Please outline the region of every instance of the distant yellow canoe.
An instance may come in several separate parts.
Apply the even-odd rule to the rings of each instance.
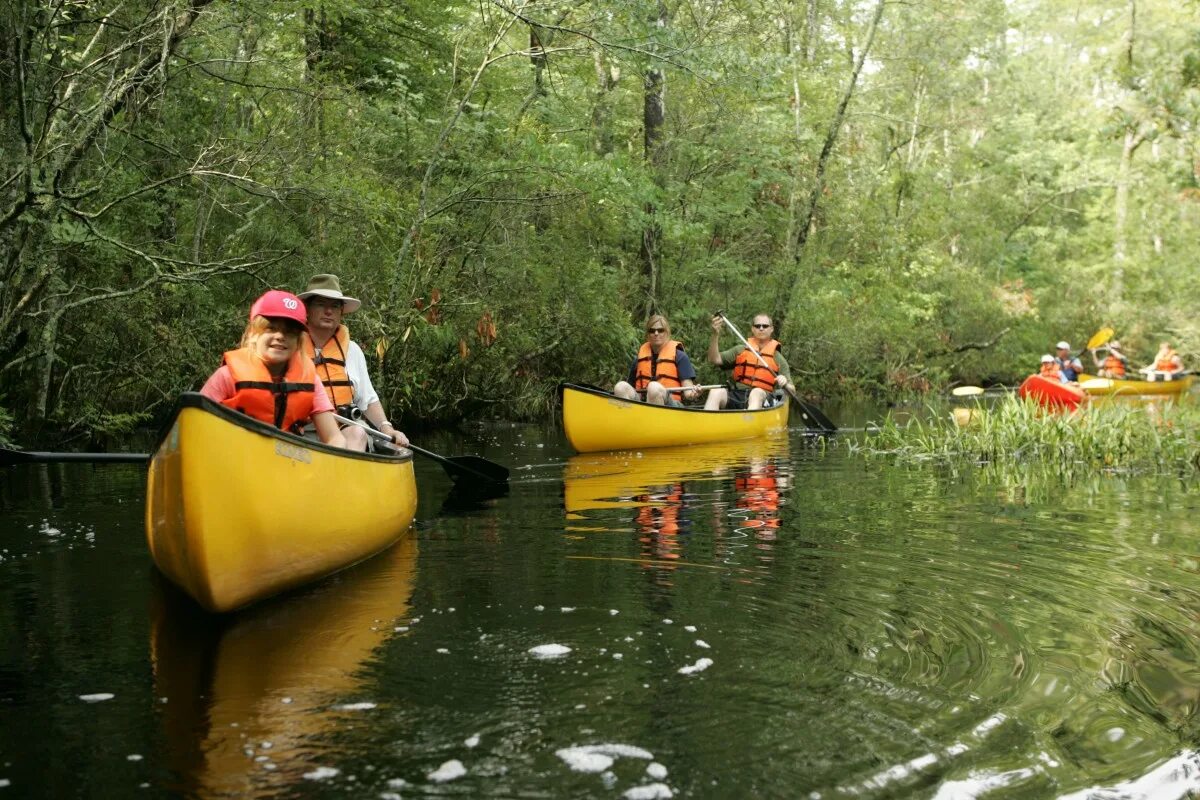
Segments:
[[[377,553],[394,543],[411,525],[418,500],[410,451],[398,457],[351,452],[288,434],[195,394],[185,394],[150,463],[147,492],[146,531],[151,556],[159,569],[207,610],[227,612],[332,573]]]
[[[751,439],[787,429],[788,401],[774,407],[755,411],[708,411],[697,408],[674,408],[624,400],[597,389],[565,383],[562,387],[563,422],[565,434],[572,447],[579,452],[641,449]]]
[[[1084,374],[1077,376],[1081,385],[1089,381],[1096,381],[1093,385],[1084,385],[1084,390],[1090,395],[1116,395],[1123,396],[1146,395],[1177,395],[1189,390],[1195,377],[1190,373],[1177,377],[1173,377],[1166,373],[1153,373],[1158,380],[1143,380],[1097,379],[1096,376]]]

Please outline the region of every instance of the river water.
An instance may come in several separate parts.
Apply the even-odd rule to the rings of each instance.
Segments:
[[[418,462],[421,503],[413,535],[382,556],[309,588],[224,618],[201,614],[158,576],[148,558],[143,534],[144,471],[138,466],[31,465],[0,472],[0,797],[727,797],[844,798],[1183,797],[1200,790],[1200,555],[1194,486],[1168,478],[1101,477],[1067,486],[1051,473],[899,466],[804,437],[634,454],[571,455],[559,431],[535,426],[477,428],[461,438],[425,441],[445,454],[475,452],[514,468],[508,496],[463,502],[434,463]]]

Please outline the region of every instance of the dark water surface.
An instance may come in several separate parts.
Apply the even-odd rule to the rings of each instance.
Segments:
[[[143,530],[144,471],[136,466],[31,466],[0,471],[0,797],[728,797],[869,798],[1182,797],[1200,790],[1200,549],[1195,488],[1168,478],[1103,478],[1067,487],[1050,475],[903,467],[865,459],[802,437],[638,454],[570,455],[559,433],[536,427],[504,427],[424,443],[448,454],[476,452],[515,467],[509,496],[474,503],[446,499],[450,484],[434,464],[418,463],[421,504],[414,534],[384,555],[308,589],[220,619],[199,613],[158,578],[147,556]]]

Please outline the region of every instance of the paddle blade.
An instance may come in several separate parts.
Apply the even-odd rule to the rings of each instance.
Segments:
[[[454,467],[447,466],[447,471],[453,479],[457,481],[463,478],[474,479],[481,479],[493,483],[506,483],[509,478],[509,471],[506,467],[478,456],[470,455],[447,457],[446,462]]]
[[[1096,332],[1088,341],[1086,347],[1089,350],[1097,348],[1107,343],[1114,336],[1114,329],[1110,327],[1105,327]]]
[[[956,397],[971,396],[975,396],[983,394],[985,390],[981,387],[975,386],[960,386],[952,389],[951,394]]]

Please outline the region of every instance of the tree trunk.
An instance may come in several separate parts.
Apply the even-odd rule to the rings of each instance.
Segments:
[[[662,134],[665,117],[665,76],[663,71],[656,63],[646,70],[644,81],[643,112],[644,138],[644,158],[656,184],[662,186],[661,163]],[[656,219],[656,206],[652,203],[647,203],[644,208],[647,220],[642,236],[641,249],[642,275],[646,298],[643,305],[644,317],[654,313],[657,308],[658,286],[661,278],[658,257],[658,244],[662,229]],[[656,22],[659,29],[665,28],[667,21],[667,12],[664,3],[658,2]]]

